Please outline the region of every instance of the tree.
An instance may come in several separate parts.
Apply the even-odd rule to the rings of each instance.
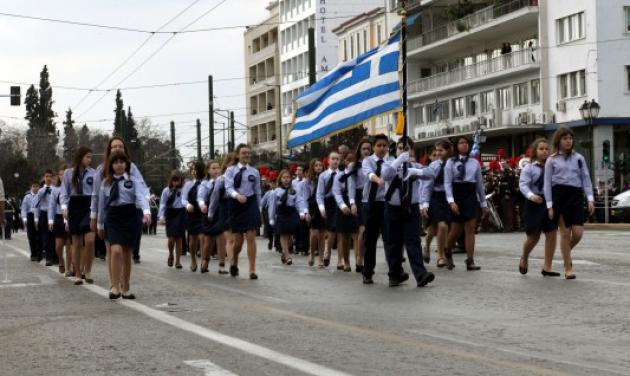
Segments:
[[[153,188],[153,192],[157,194],[157,190],[164,186],[170,173],[171,165],[171,151],[169,139],[165,133],[159,131],[151,122],[148,118],[144,118],[139,121],[138,128],[138,143],[142,145],[135,160],[141,170],[148,186]],[[179,168],[182,160],[178,150],[175,151],[176,163],[176,168]]]
[[[66,120],[63,122],[64,126],[64,135],[63,156],[64,160],[68,161],[72,161],[78,149],[79,144],[78,140],[78,136],[76,131],[74,127],[74,121],[72,118],[72,111],[69,107],[66,113]]]
[[[26,107],[26,114],[25,118],[28,122],[29,129],[27,133],[28,153],[28,158],[32,163],[35,169],[40,170],[51,167],[51,163],[55,164],[57,160],[56,150],[58,142],[58,135],[56,131],[55,123],[54,119],[56,115],[52,108],[53,102],[52,97],[53,91],[49,81],[49,73],[46,65],[40,73],[39,91],[36,91],[33,85],[28,89],[25,101]]]
[[[0,139],[0,149],[2,152],[2,158],[0,158],[0,174],[3,178],[6,193],[8,197],[16,197],[20,199],[32,180],[38,177],[24,154],[26,143],[26,136],[23,130],[16,128],[8,127],[0,120],[0,129],[2,137]]]
[[[82,128],[79,130],[78,137],[78,144],[81,146],[86,146],[90,144],[90,131],[86,124],[84,124]]]
[[[337,134],[331,137],[327,142],[327,147],[329,151],[334,150],[336,151],[340,145],[345,145],[349,147],[352,153],[357,143],[363,138],[367,136],[367,131],[364,127],[360,126],[348,130]]]
[[[115,102],[116,106],[114,112],[115,112],[114,127],[113,135],[119,136],[125,138],[123,137],[125,128],[126,116],[124,110],[124,104],[122,99],[122,95],[119,89],[117,92]]]

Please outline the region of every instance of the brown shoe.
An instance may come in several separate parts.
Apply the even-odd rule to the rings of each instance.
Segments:
[[[481,269],[482,268],[476,265],[475,266],[474,259],[472,258],[467,258],[465,263],[466,263],[467,272],[468,271],[477,271]]]

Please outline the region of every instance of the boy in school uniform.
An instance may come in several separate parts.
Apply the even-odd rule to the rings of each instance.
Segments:
[[[34,181],[31,185],[31,189],[25,195],[22,201],[21,210],[21,216],[25,229],[26,227],[30,250],[31,252],[31,261],[41,261],[42,258],[41,253],[41,248],[35,224],[33,209],[33,205],[35,197],[39,189],[39,183]]]
[[[44,185],[39,190],[33,201],[35,226],[39,234],[41,248],[41,252],[46,256],[46,266],[52,266],[56,255],[54,243],[54,237],[48,226],[48,213],[47,213],[52,192],[52,187],[54,175],[52,170],[46,170],[44,176]]]

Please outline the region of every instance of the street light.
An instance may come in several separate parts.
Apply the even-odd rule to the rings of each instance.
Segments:
[[[593,98],[590,102],[586,99],[579,109],[580,114],[583,120],[588,123],[590,137],[593,141],[593,119],[598,117],[601,109],[600,105]],[[607,163],[603,163],[605,190],[604,197],[605,223],[609,223],[608,186],[608,174],[609,162]],[[590,155],[591,166],[594,166],[595,161],[594,160],[592,151],[595,146],[594,142],[591,142],[591,147],[589,151]]]
[[[593,99],[593,100],[589,102],[586,99],[579,109],[582,119],[589,122],[591,125],[593,119],[598,117],[601,108],[599,104]]]

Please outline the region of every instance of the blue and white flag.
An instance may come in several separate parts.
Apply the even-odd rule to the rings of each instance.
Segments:
[[[367,52],[354,59],[341,64],[332,71],[306,90],[296,99],[297,107],[294,124],[288,138],[288,147],[292,148],[335,134],[381,114],[396,110],[402,107],[399,71],[400,49],[400,32],[389,40],[387,44]]]

